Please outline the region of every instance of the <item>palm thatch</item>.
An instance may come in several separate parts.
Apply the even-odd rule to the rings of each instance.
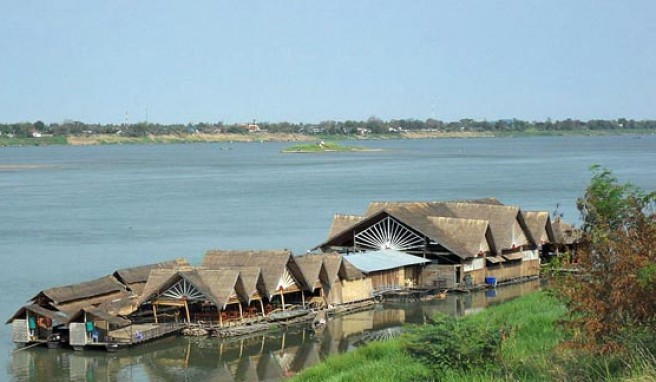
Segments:
[[[54,326],[62,325],[67,323],[69,319],[69,315],[65,312],[54,310],[47,309],[43,307],[36,304],[30,304],[20,308],[10,319],[6,321],[6,325],[10,323],[14,320],[20,318],[25,318],[27,311],[35,315],[46,317],[51,319]]]
[[[224,309],[227,304],[232,302],[234,299],[247,301],[249,298],[241,278],[238,270],[197,269],[181,271],[156,269],[151,271],[151,276],[142,296],[141,301],[142,303],[156,298],[173,286],[184,279],[200,292],[209,301],[220,309]]]
[[[145,302],[151,297],[164,289],[165,283],[175,275],[176,275],[178,271],[174,269],[152,269],[149,273],[148,279],[142,292],[139,298],[139,306]]]
[[[253,251],[231,251],[211,250],[206,253],[202,265],[207,268],[212,269],[248,268],[257,267],[261,268],[265,288],[269,298],[280,291],[282,286],[283,292],[288,289],[280,284],[287,273],[292,278],[297,290],[302,289],[306,284],[302,274],[295,261],[291,251],[287,250]]]
[[[255,267],[249,268],[245,267],[238,269],[244,286],[245,291],[248,296],[248,301],[249,305],[252,300],[256,300],[266,295],[267,291],[264,285],[264,281],[260,267]]]
[[[106,276],[100,278],[85,282],[47,289],[40,292],[35,296],[31,300],[40,304],[46,303],[50,303],[54,305],[59,305],[71,303],[77,301],[104,296],[120,292],[125,291],[125,286],[118,281],[114,276]]]
[[[348,262],[344,261],[343,257],[344,256],[336,252],[327,253],[321,254],[326,272],[329,285],[331,285],[335,282],[343,279],[350,281],[363,278],[365,275]]]
[[[136,294],[140,294],[143,290],[148,279],[151,269],[182,269],[189,266],[188,260],[181,258],[175,260],[127,268],[117,270],[112,274],[118,281],[124,284],[132,291]]]
[[[294,258],[299,268],[307,285],[305,285],[306,289],[311,291],[321,286],[322,279],[327,282],[328,280],[324,267],[322,255],[312,254],[305,254]]]
[[[552,231],[554,235],[554,242],[558,244],[565,245],[570,245],[575,244],[581,241],[583,234],[581,230],[576,228],[572,225],[565,222],[558,218],[552,224]]]
[[[531,236],[536,240],[536,244],[544,244],[553,242],[554,238],[550,217],[548,212],[544,211],[521,211],[528,229],[531,232]]]
[[[338,233],[343,231],[352,226],[358,223],[364,219],[364,217],[355,215],[351,215],[335,214],[333,220],[329,233],[329,237],[333,237]]]
[[[87,316],[87,320],[95,321],[94,317],[95,318],[106,322],[113,326],[120,327],[124,327],[130,325],[131,321],[125,318],[110,314],[103,309],[90,307],[88,308],[81,309],[73,314],[69,317],[67,323],[74,322],[80,322],[84,319],[85,313]]]

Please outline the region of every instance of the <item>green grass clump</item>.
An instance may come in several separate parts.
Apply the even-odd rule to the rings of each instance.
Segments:
[[[330,357],[324,362],[304,371],[292,380],[299,382],[304,381],[352,381],[357,382],[368,381],[395,382],[425,380],[431,380],[431,374],[428,368],[402,351],[399,341],[392,341],[371,343],[354,351]]]
[[[23,138],[0,136],[0,146],[35,146],[58,145],[66,145],[68,144],[66,136],[43,137],[39,138]]]
[[[364,151],[366,148],[351,146],[346,146],[333,142],[321,142],[314,144],[304,144],[292,146],[284,149],[283,152],[288,153],[308,153],[331,152],[343,152],[360,151]]]

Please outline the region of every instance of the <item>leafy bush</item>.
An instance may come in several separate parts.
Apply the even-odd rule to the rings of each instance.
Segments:
[[[435,370],[450,369],[470,370],[496,363],[500,357],[501,344],[504,336],[504,331],[498,327],[494,327],[486,323],[481,323],[440,314],[435,316],[432,324],[409,328],[402,341],[403,347],[407,352]]]

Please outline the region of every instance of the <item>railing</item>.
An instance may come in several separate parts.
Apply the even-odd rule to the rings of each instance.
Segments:
[[[131,334],[129,338],[121,337],[107,337],[107,343],[127,344],[135,344],[143,342],[169,334],[178,330],[186,325],[182,323],[171,322],[167,323],[163,323],[154,328],[142,331],[136,331]]]

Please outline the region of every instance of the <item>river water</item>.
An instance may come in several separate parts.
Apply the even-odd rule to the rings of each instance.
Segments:
[[[280,154],[286,143],[93,146],[89,147],[17,147],[0,149],[0,255],[3,261],[0,270],[5,293],[0,294],[0,310],[6,319],[41,289],[97,278],[120,268],[184,257],[197,264],[208,249],[265,249],[288,248],[299,254],[325,240],[334,213],[362,214],[371,200],[442,200],[493,197],[525,209],[558,210],[567,221],[578,221],[575,204],[590,178],[589,166],[596,163],[609,168],[623,181],[630,181],[647,190],[656,190],[656,136],[621,136],[617,137],[566,137],[483,139],[362,141],[356,144],[384,150],[372,152],[312,154]],[[320,358],[331,352],[348,350],[354,337],[322,334],[321,339],[302,330],[282,336],[264,336],[260,340],[261,353],[254,352],[255,340],[238,346],[242,358],[235,357],[235,343],[222,345],[218,342],[173,338],[113,355],[36,349],[13,353],[9,325],[0,328],[0,350],[7,360],[0,363],[7,380],[42,380],[45,374],[59,380],[180,380],[183,376],[196,381],[194,375],[254,379],[243,370],[276,368],[262,365],[274,362],[279,365],[288,361],[292,346],[319,348],[315,351],[296,350]],[[402,310],[398,322],[411,321],[416,308],[378,309],[362,321],[380,322],[374,317]],[[279,369],[290,374],[313,360],[294,360],[293,366]],[[483,307],[488,301],[482,305],[461,303],[461,313]],[[171,375],[152,372],[162,368],[161,363],[171,366]],[[365,333],[378,327],[372,323]]]

